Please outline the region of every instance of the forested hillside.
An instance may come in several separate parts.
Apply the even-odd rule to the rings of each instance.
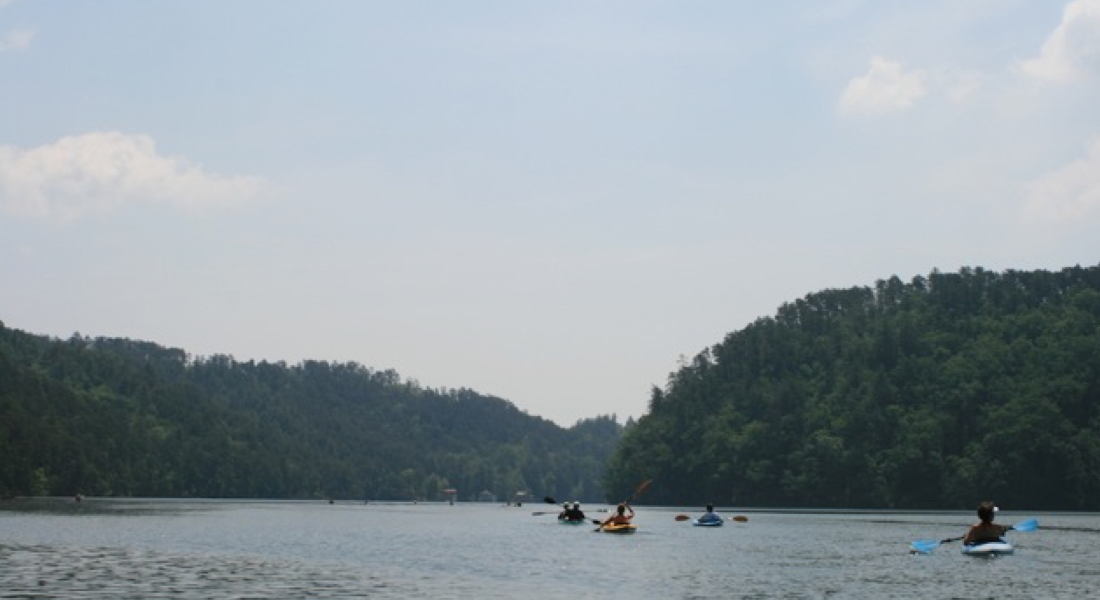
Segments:
[[[992,273],[978,268],[930,275],[905,283],[895,277],[868,287],[823,291],[782,306],[774,318],[762,318],[699,355],[670,376],[667,388],[652,391],[648,414],[627,429],[608,470],[609,488],[626,489],[644,479],[656,479],[645,500],[656,503],[699,505],[706,502],[747,506],[943,508],[969,508],[986,498],[1015,508],[1100,510],[1100,267],[1052,271]]]
[[[895,277],[864,287],[813,293],[734,333],[672,373],[665,388],[652,390],[648,414],[624,429],[613,417],[592,418],[567,429],[470,390],[427,390],[391,371],[377,371],[357,364],[240,362],[225,356],[198,358],[148,342],[75,336],[65,341],[0,327],[0,496],[49,494],[293,498],[444,499],[443,489],[457,488],[459,500],[472,500],[485,490],[505,502],[518,491],[586,501],[622,498],[642,480],[655,479],[642,501],[657,504],[824,507],[967,508],[986,497],[1016,508],[1100,510],[1100,266],[1051,271],[993,273],[977,268],[901,281]]]
[[[67,340],[49,339],[0,326],[0,496],[89,494],[114,496],[405,499],[444,500],[444,489],[457,488],[459,500],[472,500],[486,490],[503,502],[522,491],[571,499],[603,500],[600,484],[604,465],[623,428],[610,416],[583,421],[568,430],[522,412],[506,401],[465,390],[426,390],[391,371],[375,371],[358,364],[238,362],[226,356],[192,359],[184,351],[136,341],[75,336]]]

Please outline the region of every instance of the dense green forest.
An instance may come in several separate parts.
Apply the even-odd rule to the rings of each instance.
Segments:
[[[401,379],[394,371],[376,371],[357,364],[238,362],[229,357],[191,358],[183,351],[145,342],[77,336],[62,341],[7,328],[0,322],[0,496],[97,494],[105,496],[408,499],[448,499],[442,490],[457,489],[458,500],[475,500],[487,491],[502,502],[514,500],[517,491],[586,501],[603,499],[600,477],[623,427],[611,416],[584,420],[567,429],[520,411],[507,401],[464,390],[431,390]]]
[[[608,469],[608,489],[627,489],[646,478],[656,479],[645,499],[653,503],[699,505],[705,502],[747,506],[941,508],[971,507],[990,497],[1004,506],[1037,509],[1100,510],[1100,267],[1052,271],[992,273],[978,268],[915,278],[907,284],[895,277],[864,287],[823,291],[782,306],[774,317],[760,319],[703,352],[670,376],[666,388],[652,390],[648,414],[626,430]]]
[[[612,415],[585,420],[567,429],[521,411],[508,402],[466,390],[433,390],[357,364],[239,362],[228,356],[198,358],[148,342],[80,336],[61,341],[0,326],[0,496],[74,494],[170,497],[445,499],[444,489],[457,488],[459,500],[476,500],[485,491],[506,502],[518,491],[593,502],[624,497],[643,480],[655,479],[640,501],[654,504],[813,507],[960,508],[991,497],[1006,507],[1100,511],[1100,266],[1055,271],[993,273],[979,268],[916,277],[906,284],[895,276],[867,287],[815,292],[732,334],[671,373],[666,387],[652,390],[648,414],[623,426]]]

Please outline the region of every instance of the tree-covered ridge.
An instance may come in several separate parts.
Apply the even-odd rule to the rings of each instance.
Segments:
[[[569,430],[527,414],[506,401],[465,390],[431,390],[401,379],[394,371],[376,371],[360,365],[309,361],[298,364],[239,362],[225,356],[192,359],[184,351],[131,340],[75,336],[62,342],[0,326],[0,495],[71,494],[166,497],[196,496],[203,497],[444,499],[443,489],[456,488],[459,499],[471,500],[485,490],[505,502],[521,491],[586,500],[602,499],[600,484],[604,465],[622,429],[612,416],[581,421]]]
[[[762,318],[699,355],[670,376],[666,389],[653,389],[648,414],[626,430],[608,469],[608,489],[622,489],[649,477],[658,480],[646,497],[650,502],[695,505],[708,501],[748,506],[946,508],[968,507],[985,498],[1024,509],[1100,509],[1100,267],[1075,267],[1056,272],[990,272],[978,268],[918,277],[906,284],[894,276],[873,286],[815,293],[781,307],[774,318]]]

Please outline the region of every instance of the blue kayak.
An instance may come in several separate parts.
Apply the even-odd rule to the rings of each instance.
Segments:
[[[706,520],[694,519],[692,522],[694,526],[711,527],[716,527],[721,526],[725,523],[721,520]]]
[[[1013,554],[1014,548],[1008,541],[1003,538],[995,541],[983,542],[976,544],[962,546],[962,553],[969,556],[995,557],[996,556]]]

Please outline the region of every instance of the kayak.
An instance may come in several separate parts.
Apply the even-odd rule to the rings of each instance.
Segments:
[[[1012,554],[1015,548],[1006,540],[1002,538],[1002,540],[985,542],[971,545],[964,545],[962,548],[962,553],[971,556],[980,556],[991,557]]]
[[[691,523],[695,526],[712,527],[716,527],[724,525],[722,520],[709,520],[703,521],[698,519],[694,519]]]
[[[558,522],[559,524],[574,525],[585,524],[589,522],[585,519],[559,519]]]
[[[623,524],[619,525],[613,524],[609,524],[601,527],[599,530],[606,533],[627,534],[635,533],[637,526],[633,524]]]

